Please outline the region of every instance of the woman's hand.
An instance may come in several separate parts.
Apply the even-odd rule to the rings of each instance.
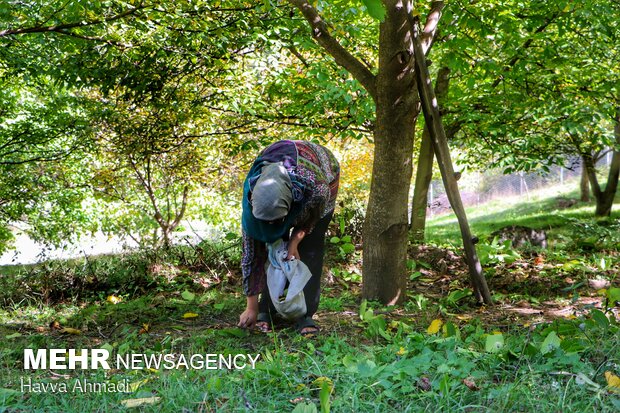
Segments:
[[[305,230],[294,230],[288,245],[288,251],[287,260],[298,259],[299,261],[300,257],[298,250],[298,244],[302,241],[306,234]]]
[[[294,244],[289,244],[288,249],[288,254],[286,260],[298,259],[299,261],[300,257],[297,246],[293,245]]]
[[[258,313],[258,295],[254,296],[248,296],[247,299],[246,309],[240,316],[238,325],[239,327],[253,329],[256,324]]]
[[[247,308],[246,309],[240,316],[238,325],[239,327],[253,329],[256,324],[258,312],[259,311]]]

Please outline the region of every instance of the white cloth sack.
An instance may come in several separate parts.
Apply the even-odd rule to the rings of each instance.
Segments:
[[[274,243],[267,245],[269,262],[267,270],[267,284],[270,296],[275,308],[280,315],[286,319],[296,319],[305,315],[307,311],[303,290],[306,284],[311,277],[311,273],[307,266],[298,259],[286,260],[288,253],[288,245],[281,240],[279,240]],[[280,300],[284,293],[287,281],[289,282],[288,289],[286,296],[283,300]]]

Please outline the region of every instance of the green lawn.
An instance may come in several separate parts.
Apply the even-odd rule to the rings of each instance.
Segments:
[[[465,411],[614,412],[620,410],[620,389],[609,385],[620,372],[620,334],[615,303],[620,271],[618,213],[606,221],[591,219],[592,205],[581,205],[558,210],[555,198],[540,198],[519,205],[491,204],[469,210],[472,228],[486,246],[485,236],[501,226],[516,224],[548,229],[550,249],[542,251],[532,247],[513,252],[510,247],[498,247],[485,256],[485,270],[497,304],[490,308],[478,307],[470,297],[466,272],[458,260],[442,269],[429,260],[413,256],[410,298],[403,306],[386,308],[359,300],[360,280],[354,269],[360,258],[332,259],[330,269],[337,282],[327,282],[317,317],[323,329],[314,339],[301,338],[285,324],[269,335],[237,329],[234,325],[243,305],[234,256],[223,259],[210,270],[194,266],[186,250],[182,258],[146,254],[92,259],[88,268],[83,262],[54,262],[43,266],[2,269],[0,301],[0,412],[86,412],[97,411],[230,412],[234,411],[281,412],[374,412]],[[55,370],[23,371],[24,348],[104,348],[120,354],[223,354],[261,354],[255,369],[238,370],[168,369]],[[22,382],[73,386],[77,379],[100,383],[128,383],[131,393],[69,391],[65,393],[22,392]],[[431,219],[427,239],[437,246],[450,245],[459,254],[458,233],[451,215]],[[127,407],[123,400],[142,399],[143,406]],[[591,280],[604,280],[606,287],[598,289],[589,284]],[[550,308],[561,312],[555,317]]]

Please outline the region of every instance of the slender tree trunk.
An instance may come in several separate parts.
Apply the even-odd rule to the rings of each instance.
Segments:
[[[162,233],[161,246],[166,250],[170,248],[171,244],[170,235],[171,231],[169,227],[163,228],[162,226]]]
[[[168,204],[167,213],[168,219],[164,220],[162,219],[159,223],[162,230],[162,237],[163,245],[167,250],[171,245],[171,235],[173,232],[179,225],[184,216],[187,207],[189,191],[189,186],[185,185],[183,189],[181,203],[180,207],[175,213],[174,220],[171,220],[171,212],[170,203]],[[176,201],[175,204],[176,207]]]
[[[412,240],[417,243],[423,243],[425,238],[426,213],[428,201],[428,191],[432,177],[432,171],[434,156],[431,139],[428,127],[425,127],[421,142],[416,171],[414,191],[412,202],[411,225],[410,231]],[[435,92],[437,98],[440,103],[447,93],[449,85],[449,74],[450,70],[446,67],[443,67],[438,70]],[[449,140],[453,135],[448,137]]]
[[[589,180],[596,203],[595,216],[600,217],[610,216],[617,189],[620,176],[620,150],[617,148],[620,147],[620,106],[616,111],[614,133],[617,147],[614,148],[606,186],[602,191],[596,175],[595,162],[591,154],[585,154],[583,157]]]
[[[416,171],[414,191],[412,201],[411,224],[410,232],[412,241],[416,243],[423,243],[425,239],[426,214],[428,202],[428,192],[432,177],[432,171],[434,159],[434,153],[428,128],[425,127],[421,142]]]
[[[406,298],[406,258],[408,242],[408,195],[411,178],[414,129],[417,116],[419,99],[413,74],[413,55],[412,36],[406,15],[412,11],[412,1],[387,0],[386,4],[386,18],[380,26],[379,47],[379,68],[377,78],[376,118],[374,159],[370,193],[364,228],[363,297],[369,299],[377,299],[386,304],[395,304]]]
[[[487,304],[492,304],[492,299],[476,251],[474,238],[472,236],[460,195],[457,182],[457,178],[454,172],[445,131],[441,120],[441,116],[424,56],[424,54],[417,30],[417,24],[414,20],[412,25],[414,33],[414,40],[416,73],[421,101],[425,119],[427,123],[434,151],[437,157],[439,167],[448,198],[458,220],[461,231],[467,263],[469,268],[470,276],[475,295],[479,302],[483,302]]]
[[[581,179],[580,182],[580,200],[583,202],[589,202],[590,198],[590,187],[589,183],[587,170],[585,166],[585,164],[582,159]]]
[[[595,216],[601,217],[610,216],[617,190],[620,173],[620,151],[614,149],[605,191],[602,192],[600,197],[597,197],[596,204]],[[620,135],[617,131],[617,139],[620,144]]]

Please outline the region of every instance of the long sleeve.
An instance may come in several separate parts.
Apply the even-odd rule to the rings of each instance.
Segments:
[[[265,265],[267,261],[267,250],[265,244],[247,235],[245,231],[242,231],[242,257],[241,262],[243,278],[243,291],[246,296],[251,296],[256,295],[263,291],[266,281]]]
[[[320,192],[316,191],[311,195],[313,195],[304,206],[300,215],[293,226],[297,229],[303,230],[307,233],[311,233],[313,230],[316,224],[322,217],[325,209],[326,199]]]
[[[340,167],[336,159],[330,151],[323,147],[308,141],[295,141],[298,154],[296,167],[293,172],[296,181],[301,183],[304,189],[302,210],[294,224],[295,228],[302,229],[309,233],[313,230],[316,222],[334,210],[339,184]]]

